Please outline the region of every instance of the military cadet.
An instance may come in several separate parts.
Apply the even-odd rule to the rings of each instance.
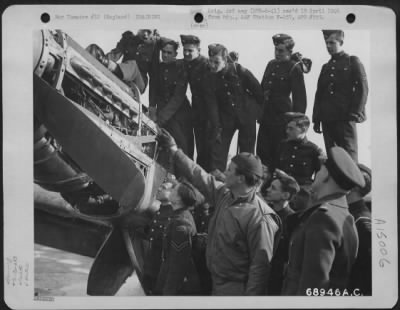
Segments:
[[[161,185],[156,194],[156,198],[160,203],[159,209],[154,216],[151,223],[146,232],[149,242],[149,250],[145,255],[144,264],[143,287],[146,294],[151,295],[155,293],[155,288],[162,260],[162,244],[164,231],[167,224],[171,219],[171,214],[172,208],[169,200],[170,192],[175,180],[169,179]]]
[[[206,200],[216,207],[210,220],[208,230],[208,239],[206,253],[207,265],[212,277],[213,287],[213,295],[262,295],[266,293],[268,277],[270,270],[270,262],[279,239],[280,225],[279,217],[274,212],[257,193],[263,174],[261,160],[251,153],[241,153],[233,157],[228,169],[225,173],[226,178],[224,183],[218,181],[188,158],[177,146],[171,135],[166,130],[161,129],[157,137],[160,145],[169,151],[180,174],[184,176],[204,195]]]
[[[208,172],[210,169],[210,162],[211,158],[210,151],[210,131],[209,116],[207,102],[207,96],[208,92],[207,85],[207,79],[210,73],[208,65],[208,59],[204,56],[200,54],[200,40],[198,37],[191,35],[181,35],[181,42],[183,46],[183,51],[185,67],[188,75],[188,80],[192,96],[192,117],[196,146],[197,157],[196,161],[200,166]]]
[[[284,270],[285,270],[288,259],[289,236],[287,235],[286,228],[286,218],[295,212],[290,206],[289,204],[299,191],[301,189],[295,179],[277,168],[274,175],[274,178],[266,192],[265,199],[268,203],[280,217],[283,225],[281,237],[276,252],[271,261],[271,274],[269,280],[268,291],[268,295],[280,295],[282,287]]]
[[[211,276],[206,264],[206,254],[205,256],[207,242],[208,238],[208,224],[213,211],[208,202],[205,202],[200,205],[194,208],[194,211],[192,213],[195,221],[197,232],[196,236],[193,239],[193,252],[192,250],[193,257],[199,276],[202,294],[205,295],[210,295],[212,291],[212,287]]]
[[[310,124],[310,120],[305,114],[297,112],[289,112],[285,114],[287,121],[287,128],[286,126],[287,139],[281,141],[278,151],[278,161],[272,168],[276,167],[284,171],[295,178],[299,185],[308,189],[313,181],[313,177],[320,168],[321,160],[324,155],[322,150],[315,144],[308,140],[306,135]]]
[[[151,77],[153,71],[152,64],[156,56],[155,53],[156,46],[159,39],[156,29],[153,34],[150,29],[139,29],[136,35],[129,31],[124,32],[120,40],[114,49],[113,49],[106,55],[109,60],[116,62],[122,57],[122,62],[130,60],[135,60],[141,73],[145,89],[149,80],[149,76]]]
[[[146,256],[144,267],[145,290],[147,294],[154,295],[196,295],[201,293],[199,278],[192,257],[192,239],[196,234],[196,227],[192,216],[188,208],[196,204],[198,198],[195,190],[192,185],[187,182],[180,182],[176,181],[164,183],[157,194],[157,198],[161,201],[160,209],[154,218],[150,226],[150,232],[149,237],[150,245],[150,249]]]
[[[303,72],[303,62],[292,59],[292,53],[295,42],[289,35],[283,34],[276,34],[272,38],[275,49],[275,59],[268,63],[263,76],[261,84],[264,96],[263,95],[264,110],[261,117],[259,117],[260,126],[257,139],[257,154],[265,165],[270,166],[276,163],[278,155],[277,151],[279,144],[285,137],[286,123],[284,113],[289,112],[298,112],[305,113],[307,104],[306,93]]]
[[[216,104],[210,104],[211,108],[214,108],[210,117],[214,128],[218,128],[216,142],[212,151],[212,170],[218,169],[225,172],[227,162],[227,158],[232,138],[236,130],[238,130],[238,146],[241,152],[247,152],[254,153],[256,137],[256,114],[257,104],[261,106],[263,101],[262,90],[260,84],[251,72],[239,64],[228,63],[228,50],[223,45],[217,44],[209,45],[209,58],[211,71],[215,73],[213,86],[216,99]]]
[[[358,244],[358,238],[353,216],[349,213],[346,197],[347,192],[356,186],[364,187],[365,181],[357,165],[342,147],[332,147],[328,152],[328,158],[317,174],[312,185],[313,197],[313,204],[303,212],[292,215],[287,218],[288,232],[292,231],[290,241],[288,266],[283,285],[282,295],[313,295],[332,294],[336,290],[336,294],[348,294],[352,292],[347,291],[351,268],[356,259]]]
[[[364,197],[371,192],[371,170],[363,164],[357,164],[364,177],[366,185],[363,187],[355,187],[347,196],[347,201],[349,205],[349,212],[353,215],[355,222],[359,238],[359,245],[357,257],[352,269],[349,287],[352,289],[359,289],[361,295],[372,295],[372,262],[371,243],[372,245],[371,236],[371,211],[367,206]]]
[[[300,187],[296,180],[291,176],[287,174],[283,171],[279,169],[276,169],[270,187],[266,191],[265,195],[265,199],[281,218],[283,223],[287,216],[295,212],[290,208],[289,203],[296,195],[300,191]]]
[[[326,150],[335,145],[340,146],[344,148],[357,163],[358,157],[358,153],[356,124],[365,121],[365,105],[367,100],[368,90],[367,77],[363,66],[358,57],[349,55],[343,51],[343,46],[344,34],[342,30],[322,30],[324,37],[326,46],[331,58],[327,63],[323,65],[319,78],[315,98],[312,120],[314,124],[314,131],[321,134],[321,124]]]
[[[192,120],[192,114],[191,107],[186,94],[188,83],[188,79],[183,60],[176,60],[179,43],[173,40],[166,38],[160,38],[162,62],[158,64],[157,73],[154,79],[154,85],[150,90],[150,100],[149,104],[150,118],[154,121],[161,127],[165,127],[172,135],[181,149],[190,157],[193,158],[194,148],[194,142]]]

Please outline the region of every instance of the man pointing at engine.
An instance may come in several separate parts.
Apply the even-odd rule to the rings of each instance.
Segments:
[[[209,202],[215,206],[215,212],[210,220],[208,229],[209,237],[206,252],[207,265],[211,273],[213,285],[213,295],[264,295],[266,292],[271,259],[279,239],[280,229],[280,220],[276,214],[257,193],[263,174],[262,164],[258,157],[249,153],[241,153],[233,157],[225,173],[226,178],[224,183],[218,181],[187,157],[182,151],[178,149],[172,136],[162,128],[157,136],[160,146],[169,151],[174,161],[177,173],[187,178],[205,197]]]

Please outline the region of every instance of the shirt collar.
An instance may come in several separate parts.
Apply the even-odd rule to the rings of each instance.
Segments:
[[[345,52],[343,51],[340,52],[332,55],[331,58],[336,60],[340,58],[345,55]]]
[[[327,195],[315,201],[311,204],[313,206],[320,205],[324,203],[338,207],[347,208],[348,208],[346,197],[347,196],[342,193],[332,193],[331,195]]]
[[[256,194],[256,190],[255,189],[251,191],[248,194],[234,198],[233,194],[231,191],[231,196],[235,204],[240,203],[246,203],[250,202],[254,200]]]

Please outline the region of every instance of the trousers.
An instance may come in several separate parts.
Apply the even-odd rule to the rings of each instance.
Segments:
[[[286,124],[284,121],[280,122],[268,122],[267,120],[263,120],[260,125],[257,140],[257,148],[256,153],[260,158],[263,164],[267,166],[271,171],[274,169],[278,162],[279,157],[278,150],[279,145],[282,140],[286,138]]]
[[[221,279],[214,277],[212,277],[213,284],[212,295],[217,296],[241,296],[245,295],[246,289],[246,283],[244,282],[235,282]]]
[[[356,124],[354,121],[339,120],[337,121],[322,121],[322,128],[326,152],[332,147],[336,145],[341,147],[347,151],[352,158],[357,164],[358,160],[358,146]]]
[[[228,124],[224,124],[222,128],[221,138],[221,142],[214,141],[212,151],[212,157],[211,170],[219,169],[221,172],[225,171],[227,164],[229,150],[230,146],[233,136],[237,130],[239,131],[238,136],[238,142],[239,152],[245,152],[254,153],[255,144],[256,138],[256,121],[251,119],[245,122],[239,120],[236,115],[234,120]]]

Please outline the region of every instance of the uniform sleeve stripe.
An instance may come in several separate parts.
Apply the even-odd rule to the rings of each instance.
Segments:
[[[178,252],[180,252],[184,249],[189,246],[189,241],[185,241],[181,243],[177,244],[176,242],[172,241],[171,240],[171,244],[172,248]]]

